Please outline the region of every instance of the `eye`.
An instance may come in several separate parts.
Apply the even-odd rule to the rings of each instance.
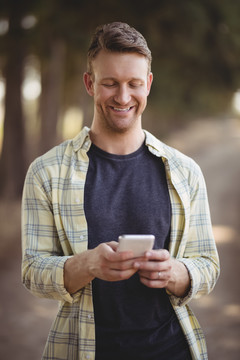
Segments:
[[[131,88],[136,88],[141,86],[143,84],[139,82],[133,82],[129,84]]]
[[[115,83],[103,83],[102,85],[106,87],[110,88],[115,86]]]

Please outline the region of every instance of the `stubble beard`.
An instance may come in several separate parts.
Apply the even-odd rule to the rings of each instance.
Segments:
[[[140,121],[139,117],[141,117],[142,116],[136,114],[136,112],[132,114],[129,118],[125,119],[124,116],[121,120],[121,117],[117,118],[117,114],[116,114],[114,119],[114,115],[110,114],[110,110],[108,113],[104,113],[103,109],[101,112],[100,118],[101,124],[104,129],[110,133],[123,134],[128,132],[136,127],[138,121]]]

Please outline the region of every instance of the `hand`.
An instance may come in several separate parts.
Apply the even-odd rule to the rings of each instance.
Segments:
[[[187,292],[190,286],[190,278],[187,269],[184,264],[177,260],[171,257],[167,250],[153,250],[146,253],[146,259],[149,261],[135,261],[134,265],[133,265],[135,269],[138,269],[140,280],[143,284],[151,288],[165,288],[173,294],[177,296],[184,296]]]
[[[96,277],[108,281],[115,281],[124,280],[129,278],[139,270],[133,267],[133,265],[136,259],[134,259],[132,251],[117,252],[118,243],[114,241],[107,243],[103,243],[99,245],[94,249],[90,250],[88,264],[89,272],[94,278]],[[144,262],[144,257],[137,259]]]
[[[65,262],[64,269],[64,285],[67,291],[71,294],[73,294],[85,286],[96,277],[108,281],[117,281],[124,280],[129,278],[139,270],[133,267],[133,265],[136,260],[143,262],[146,261],[146,257],[134,258],[132,251],[118,252],[117,251],[118,242],[101,243],[96,248],[82,252],[71,257]]]
[[[137,272],[139,273],[140,281],[145,285],[152,288],[165,288],[170,280],[171,278],[172,264],[170,255],[167,250],[152,250],[151,252],[147,252],[146,254],[148,261],[142,262],[136,261],[133,266],[140,271]]]

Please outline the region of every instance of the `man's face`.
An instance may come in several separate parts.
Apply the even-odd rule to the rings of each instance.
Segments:
[[[93,75],[85,74],[84,79],[87,91],[90,95],[94,97],[94,120],[102,131],[109,130],[116,132],[125,132],[141,124],[141,116],[147,104],[147,97],[150,91],[152,80],[152,74],[148,72],[148,63],[145,57],[136,53],[120,53],[108,52],[101,50],[92,64],[93,70]]]

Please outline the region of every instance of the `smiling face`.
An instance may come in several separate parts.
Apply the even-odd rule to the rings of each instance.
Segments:
[[[94,113],[93,126],[98,132],[123,133],[132,130],[141,129],[141,116],[147,104],[147,97],[150,91],[152,80],[152,74],[148,72],[148,62],[145,57],[136,53],[127,53],[109,52],[101,50],[93,62],[93,74],[84,73],[84,81],[87,91],[94,99]]]

